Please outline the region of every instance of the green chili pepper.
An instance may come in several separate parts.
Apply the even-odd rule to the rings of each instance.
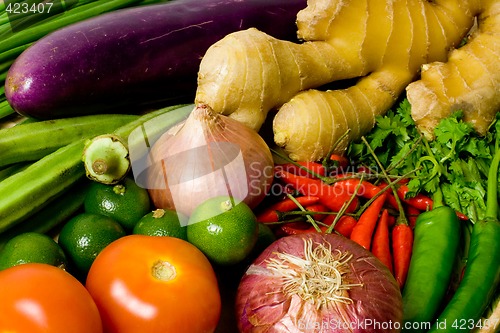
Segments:
[[[495,293],[500,281],[500,222],[498,218],[498,197],[497,193],[498,169],[500,162],[500,151],[498,147],[489,169],[486,210],[486,217],[482,220],[475,223],[472,230],[467,262],[463,278],[453,296],[429,332],[457,332],[470,331],[481,325],[480,319]]]
[[[442,204],[442,192],[438,191],[434,197],[434,209],[422,213],[417,217],[414,233],[414,240],[413,251],[406,283],[403,290],[404,324],[403,332],[425,332],[431,322],[436,318],[438,309],[441,305],[450,283],[455,261],[455,257],[460,245],[461,229],[460,222],[454,210]]]

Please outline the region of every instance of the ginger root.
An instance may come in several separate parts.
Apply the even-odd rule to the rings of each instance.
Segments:
[[[485,135],[489,126],[494,119],[496,112],[500,111],[500,2],[495,0],[482,1],[478,11],[479,12],[477,29],[473,31],[470,40],[462,47],[451,51],[446,63],[440,62],[433,62],[422,67],[421,80],[409,84],[406,89],[406,93],[408,100],[412,106],[412,116],[418,128],[429,140],[434,138],[433,130],[440,120],[459,110],[463,111],[463,117],[464,121],[470,122],[480,135]]]
[[[309,0],[306,8],[297,14],[297,33],[301,44],[278,40],[255,29],[250,29],[230,34],[209,48],[201,62],[195,103],[203,103],[258,130],[271,110],[278,110],[273,119],[274,140],[293,160],[317,160],[323,158],[335,147],[335,152],[342,152],[351,140],[358,138],[373,127],[376,116],[384,114],[408,86],[408,94],[413,109],[426,111],[440,101],[445,114],[455,107],[467,105],[472,100],[480,105],[492,105],[490,109],[465,108],[471,121],[481,115],[486,123],[498,108],[492,101],[498,102],[499,49],[498,4],[492,0],[356,0]],[[475,61],[476,72],[459,70],[455,73],[441,65],[450,58],[454,68],[465,57],[459,51],[465,48],[474,50],[469,57]],[[323,85],[340,80],[357,78],[357,83],[345,89],[320,90]],[[478,15],[479,31],[464,48],[454,50],[468,33]],[[416,123],[424,130],[437,111],[419,112],[425,115]],[[420,80],[413,86],[409,84],[418,78],[421,67],[430,64]],[[462,100],[457,97],[468,94],[472,97]],[[420,91],[425,90],[428,96],[424,98]],[[451,103],[445,103],[446,97]]]

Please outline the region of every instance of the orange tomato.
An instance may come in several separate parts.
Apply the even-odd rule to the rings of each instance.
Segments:
[[[100,310],[105,333],[170,332],[197,333],[214,332],[220,317],[221,309],[221,300],[215,273],[210,263],[200,250],[186,241],[174,237],[160,236],[130,235],[121,238],[108,245],[97,257],[91,267],[86,282],[86,286]]]
[[[0,332],[58,333],[62,332],[83,333],[102,333],[102,326],[98,310],[93,300],[85,288],[78,280],[62,269],[47,264],[35,263],[30,263],[11,267],[0,272]]]

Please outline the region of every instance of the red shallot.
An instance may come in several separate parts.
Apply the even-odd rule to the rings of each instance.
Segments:
[[[241,333],[254,332],[301,332],[313,333],[354,332],[387,333],[400,331],[402,324],[402,297],[398,285],[388,269],[370,252],[354,242],[340,235],[332,234],[310,233],[283,237],[271,244],[249,267],[242,279],[238,288],[236,300],[236,312],[238,320],[238,327]]]
[[[256,207],[270,190],[273,179],[273,159],[269,147],[258,133],[235,120],[215,112],[206,105],[197,105],[185,121],[160,137],[151,150],[152,167],[148,169],[148,188],[153,203],[157,208],[174,209],[188,216],[197,206],[211,197],[224,195],[233,197],[236,201],[243,201],[252,208]]]

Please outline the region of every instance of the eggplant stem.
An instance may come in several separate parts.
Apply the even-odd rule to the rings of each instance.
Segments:
[[[313,241],[310,239],[304,241],[304,258],[287,253],[277,253],[275,258],[269,259],[266,267],[275,274],[282,277],[283,281],[283,292],[287,295],[296,295],[305,301],[313,303],[318,309],[331,303],[339,303],[350,304],[354,301],[348,297],[347,291],[353,287],[363,286],[360,284],[351,284],[345,283],[343,277],[350,269],[348,264],[353,255],[339,250],[338,249],[332,250],[331,245],[326,246],[318,242],[313,248]]]

